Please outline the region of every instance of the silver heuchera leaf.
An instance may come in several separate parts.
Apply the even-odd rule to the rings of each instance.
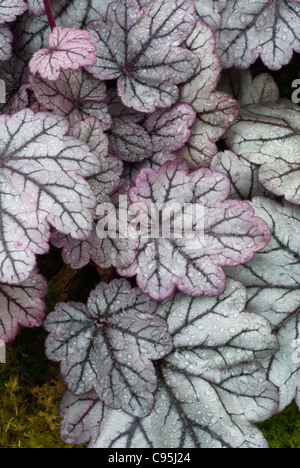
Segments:
[[[101,283],[90,295],[87,306],[79,303],[64,303],[57,305],[55,311],[48,316],[45,322],[45,327],[50,334],[46,342],[46,352],[49,359],[60,361],[62,374],[72,392],[79,395],[94,389],[101,400],[113,408],[122,409],[131,414],[141,417],[149,413],[154,403],[153,393],[158,385],[152,361],[160,359],[172,350],[172,340],[167,330],[166,322],[154,313],[157,307],[156,303],[152,301],[137,288],[131,289],[130,283],[125,280],[115,280],[108,285]]]
[[[238,105],[236,101],[226,94],[215,91],[219,80],[221,71],[221,63],[214,51],[215,47],[215,38],[209,26],[200,21],[188,39],[186,44],[189,49],[198,56],[200,63],[193,78],[186,83],[180,90],[180,101],[190,104],[194,109],[196,113],[196,122],[192,128],[190,140],[177,155],[187,160],[191,169],[197,169],[201,167],[209,167],[212,158],[218,151],[216,144],[217,140],[226,133],[230,125],[236,118],[238,114]]]
[[[199,19],[204,21],[211,26],[215,32],[219,27],[221,22],[221,14],[223,10],[224,10],[226,6],[227,0],[195,0],[196,11],[196,15],[197,15]]]
[[[11,55],[12,51],[12,47],[11,45],[13,40],[13,36],[10,30],[7,25],[0,25],[0,62],[3,62],[9,59]]]
[[[47,292],[47,284],[42,276],[33,271],[28,279],[18,285],[9,285],[0,283],[0,340],[7,342],[12,341],[17,334],[19,325],[30,327],[41,326],[45,315],[45,305],[42,300]]]
[[[221,294],[225,287],[225,277],[222,266],[228,265],[235,266],[251,259],[255,251],[260,250],[269,242],[270,234],[266,225],[261,219],[253,217],[253,211],[249,205],[235,200],[227,200],[230,190],[230,181],[226,176],[203,169],[190,173],[186,162],[178,159],[164,164],[157,173],[151,169],[143,169],[136,180],[136,186],[131,189],[129,194],[131,202],[136,205],[143,216],[138,216],[138,220],[142,226],[140,233],[140,243],[135,262],[126,269],[118,269],[121,275],[131,277],[137,275],[137,282],[140,288],[156,300],[163,300],[172,294],[176,287],[181,291],[191,296],[207,295],[212,296]],[[187,215],[182,219],[182,211],[186,204]],[[190,232],[186,233],[185,223],[189,225]],[[165,231],[165,226],[170,226],[170,232]],[[169,209],[174,211],[174,216],[170,215]],[[179,226],[184,226],[184,234]],[[161,217],[158,212],[165,212]]]
[[[99,40],[96,53],[98,59],[97,64],[87,68],[95,77],[101,80],[107,80],[118,79],[118,92],[123,102],[127,106],[143,112],[153,112],[158,107],[168,107],[178,100],[178,90],[177,85],[191,78],[198,64],[198,59],[191,51],[179,47],[191,32],[195,24],[193,0],[154,0],[149,3],[141,10],[136,0],[116,0],[108,6],[106,23],[100,21],[90,23],[89,28]]]
[[[277,335],[281,346],[279,353],[265,363],[269,379],[279,387],[280,397],[280,410],[284,409],[295,398],[297,390],[300,386],[299,338],[300,296],[299,284],[300,266],[300,208],[287,203],[283,206],[271,200],[264,198],[255,198],[252,204],[257,215],[263,218],[267,222],[272,233],[272,237],[268,246],[246,265],[235,269],[227,268],[227,274],[242,281],[248,289],[247,309],[259,314],[268,319]]]
[[[82,29],[86,29],[88,23],[92,20],[102,19],[107,5],[108,0],[51,0],[51,5],[57,25],[66,28],[68,27]],[[14,33],[18,46],[16,53],[25,60],[29,60],[36,51],[44,47],[47,47],[49,35],[51,31],[46,15],[39,17],[32,15],[31,11],[18,19],[14,29]]]
[[[217,51],[221,58],[224,68],[236,67],[246,69],[260,57],[266,66],[271,69],[276,70],[289,63],[294,52],[300,52],[299,22],[300,18],[300,3],[293,0],[265,0],[246,2],[242,0],[227,0],[226,6],[221,15],[221,23],[219,28],[216,32],[217,44]]]
[[[235,269],[225,269],[228,275],[243,282],[247,289],[247,310],[259,314],[268,319],[277,335],[281,346],[279,353],[265,363],[269,379],[279,388],[280,396],[280,410],[284,409],[296,396],[297,390],[300,386],[299,336],[300,300],[299,278],[300,274],[300,208],[287,203],[283,206],[276,202],[265,198],[255,198],[252,204],[256,214],[266,221],[272,233],[271,241],[265,249],[259,253],[246,265],[240,266]]]
[[[249,162],[243,158],[238,156],[230,151],[225,151],[217,154],[212,161],[211,165],[211,169],[215,171],[221,172],[227,175],[231,182],[231,194],[229,198],[245,200],[252,200],[253,197],[260,196],[270,196],[269,192],[265,189],[259,181],[258,173],[260,167]]]
[[[218,85],[218,89],[223,92],[227,93],[236,99],[242,107],[252,104],[257,104],[265,102],[275,102],[279,100],[280,96],[280,92],[278,87],[272,76],[270,74],[266,73],[261,74],[253,78],[249,70],[239,70],[232,68],[232,69],[223,71],[222,77]]]
[[[258,104],[252,104],[242,107],[238,119],[231,127],[226,136],[226,141],[230,149],[250,162],[261,166],[259,172],[259,178],[264,187],[277,196],[283,196],[289,201],[296,204],[300,204],[300,167],[299,146],[300,142],[299,129],[299,123],[300,111],[299,106],[286,99],[282,99],[277,102],[266,102]]]
[[[37,16],[41,16],[45,14],[45,9],[43,0],[27,0],[28,6],[28,11],[32,14],[36,15]]]
[[[117,93],[116,89],[113,88],[108,91],[108,104],[109,114],[111,115],[113,124],[108,134],[111,154],[120,159],[132,163],[137,163],[151,157],[153,153],[153,146],[149,135],[143,127],[138,123],[144,118],[144,114],[141,113],[126,107],[122,102]]]
[[[84,70],[81,69],[77,71],[61,71],[58,81],[52,81],[44,79],[37,75],[31,78],[31,82],[37,100],[41,104],[48,110],[58,115],[68,116],[71,127],[77,122],[91,116],[97,117],[101,122],[104,129],[108,129],[111,125],[111,120],[105,100],[106,96],[106,87],[104,83],[100,83]]]
[[[1,113],[11,115],[28,107],[29,101],[28,91],[30,87],[28,84],[28,71],[27,64],[22,60],[18,59],[13,55],[9,60],[1,65],[0,74],[0,78],[5,84],[6,95],[3,103],[0,98],[0,105]]]
[[[64,118],[47,113],[35,114],[28,109],[15,114],[11,117],[5,115],[0,117],[0,207],[0,282],[20,283],[28,277],[35,264],[35,255],[45,253],[48,249],[48,243],[51,225],[65,234],[69,234],[78,239],[86,238],[92,230],[92,215],[91,210],[95,205],[95,198],[89,185],[83,178],[99,172],[99,162],[97,157],[91,153],[88,146],[75,138],[65,136],[68,130],[68,123]]]
[[[121,217],[127,214],[128,204],[126,200],[125,205],[119,203],[119,196],[127,194],[129,189],[129,184],[122,181],[117,191],[111,197],[107,197],[104,201],[104,194],[101,192],[102,202],[99,195],[98,198],[100,202],[97,210],[98,216],[96,218],[91,236],[87,240],[81,241],[75,240],[70,236],[66,236],[57,232],[52,235],[52,243],[57,247],[63,249],[62,254],[64,262],[71,265],[72,268],[77,269],[81,268],[86,265],[92,260],[99,266],[104,269],[112,266],[118,268],[126,268],[134,262],[136,254],[135,253],[139,245],[139,239],[135,229],[130,228],[128,221],[126,225],[130,235],[125,237],[121,229],[125,227]],[[117,223],[116,230],[116,235],[112,236],[99,234],[99,218],[103,217],[106,211],[115,213]],[[93,183],[95,187],[94,192],[99,191],[102,185],[99,180],[93,179]],[[112,167],[108,165],[107,174],[111,171]],[[105,172],[102,172],[101,178],[104,178]],[[106,227],[106,218],[103,223]],[[100,179],[99,175],[96,179]]]
[[[67,390],[60,404],[60,415],[63,419],[61,426],[61,438],[68,444],[84,444],[91,440],[95,440],[99,434],[99,426],[100,426],[105,408],[103,403],[95,392],[91,392],[78,396],[74,395],[69,391]]]
[[[21,0],[0,0],[0,24],[5,24],[3,23],[11,22],[16,20],[17,16],[21,15],[26,11],[28,7],[25,1]]]
[[[163,164],[167,161],[171,161],[177,159],[176,152],[182,148],[189,139],[191,134],[191,128],[195,121],[195,113],[192,107],[187,104],[180,103],[167,110],[159,110],[150,115],[144,120],[143,124],[150,136],[153,147],[153,154],[151,158],[145,160],[141,163],[133,164],[127,164],[124,169],[124,177],[129,180],[131,185],[135,185],[136,178],[142,169],[147,168],[151,168],[158,171]]]
[[[143,124],[151,138],[154,156],[160,154],[164,153],[167,161],[167,153],[172,153],[182,148],[186,142],[190,137],[191,133],[190,129],[194,123],[196,118],[195,112],[191,105],[180,103],[167,110],[158,110],[146,118]]]
[[[278,400],[278,390],[266,379],[264,371],[254,360],[275,353],[278,348],[277,340],[271,333],[270,325],[266,320],[256,315],[244,311],[246,296],[245,288],[240,283],[229,280],[224,294],[217,298],[189,298],[179,292],[159,306],[158,313],[166,318],[174,341],[174,351],[156,365],[159,384],[155,396],[156,403],[150,415],[143,419],[134,418],[125,413],[98,406],[94,394],[84,395],[80,400],[67,394],[61,406],[61,413],[64,418],[62,425],[62,432],[65,440],[77,443],[91,439],[90,447],[95,448],[240,448],[258,448],[267,447],[267,443],[260,431],[253,424],[269,417],[277,410]],[[95,426],[98,421],[98,436]]]
[[[118,238],[100,237],[97,233],[97,225],[99,218],[95,209],[95,221],[92,232],[89,238],[85,240],[77,240],[56,231],[52,235],[51,239],[53,244],[57,247],[63,249],[62,254],[64,262],[71,265],[72,268],[79,269],[86,265],[92,260],[99,266],[103,268],[110,268],[111,266],[123,268],[131,264],[135,258],[135,250],[137,249],[139,242],[137,234],[132,229],[130,238]],[[119,220],[119,213],[122,207],[118,207],[118,195],[125,195],[128,191],[127,185],[122,191],[120,187],[120,179],[123,168],[122,162],[113,157],[105,157],[108,149],[106,136],[102,132],[101,125],[98,119],[93,118],[89,118],[84,121],[77,123],[71,131],[72,135],[88,143],[91,150],[97,153],[100,159],[101,165],[101,172],[95,176],[87,179],[91,186],[97,198],[98,206],[103,207],[103,214],[106,209],[110,207],[114,210]],[[114,194],[113,198],[109,196]],[[127,202],[125,208],[127,211]]]

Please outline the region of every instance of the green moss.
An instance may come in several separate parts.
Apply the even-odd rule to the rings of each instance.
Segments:
[[[300,448],[300,414],[296,404],[293,403],[281,413],[273,417],[269,420],[258,425],[258,426],[268,441],[271,448]]]

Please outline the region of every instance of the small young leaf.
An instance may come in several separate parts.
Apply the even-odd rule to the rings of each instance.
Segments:
[[[45,327],[50,334],[46,342],[46,350],[48,358],[60,362],[62,374],[72,392],[79,395],[94,389],[101,400],[110,406],[117,409],[121,408],[131,414],[141,417],[149,413],[154,403],[153,394],[156,388],[157,382],[152,361],[160,359],[172,350],[172,340],[167,331],[166,322],[154,313],[158,305],[140,292],[138,288],[132,290],[127,280],[115,280],[109,284],[101,283],[90,295],[87,306],[77,303],[58,304],[54,312],[47,317]]]
[[[118,91],[123,103],[127,106],[143,112],[153,112],[158,107],[167,107],[176,102],[178,98],[178,90],[177,85],[189,79],[193,74],[198,64],[198,59],[193,53],[183,48],[179,47],[192,30],[195,24],[194,14],[194,2],[190,0],[152,0],[141,11],[137,0],[117,0],[108,5],[106,23],[100,21],[90,23],[89,28],[99,40],[96,51],[97,63],[87,69],[99,80],[107,80],[118,79]]]
[[[59,77],[61,70],[76,70],[81,67],[91,65],[96,61],[95,50],[96,38],[87,31],[79,30],[72,28],[67,28],[55,27],[49,36],[49,45],[50,49],[42,49],[35,53],[30,61],[29,66],[30,70],[33,75],[39,73],[42,78],[52,81],[56,81]]]
[[[280,97],[280,92],[278,87],[272,76],[270,74],[266,73],[261,74],[254,78],[252,76],[250,70],[238,70],[233,68],[223,72],[221,81],[219,82],[218,89],[223,92],[227,93],[237,100],[242,108],[243,107],[252,104],[257,104],[265,102],[277,102]]]
[[[101,407],[92,393],[77,398],[67,393],[61,407],[61,413],[64,417],[62,429],[65,440],[77,443],[91,439],[90,447],[99,448],[266,448],[267,443],[262,434],[253,424],[272,416],[278,407],[278,389],[266,380],[265,371],[254,361],[277,351],[278,345],[276,338],[272,335],[269,323],[259,316],[244,311],[246,295],[244,287],[239,283],[229,279],[225,293],[217,298],[199,298],[193,299],[178,293],[160,305],[157,312],[166,318],[174,340],[174,351],[156,364],[158,379],[158,388],[155,394],[156,403],[150,415],[143,419],[134,418],[123,412]]]
[[[7,343],[15,338],[18,331],[18,326],[21,325],[27,327],[41,326],[44,318],[45,309],[45,305],[42,300],[47,292],[47,284],[42,276],[33,271],[28,279],[18,285],[9,285],[0,283],[0,339]]]
[[[60,404],[60,415],[63,419],[61,425],[61,438],[68,444],[83,444],[88,442],[91,440],[96,440],[99,434],[99,429],[102,419],[103,412],[105,408],[103,403],[95,392],[91,392],[78,396],[74,395],[68,390],[67,390]]]

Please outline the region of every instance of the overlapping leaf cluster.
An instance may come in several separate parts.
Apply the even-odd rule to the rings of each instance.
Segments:
[[[48,358],[61,363],[61,374],[69,388],[61,404],[62,438],[70,444],[90,443],[90,447],[161,447],[260,448],[268,445],[255,423],[266,420],[300,397],[299,336],[300,195],[299,106],[280,97],[277,85],[268,73],[253,78],[247,68],[259,58],[273,71],[290,62],[293,52],[300,52],[299,0],[252,1],[228,0],[92,0],[52,1],[53,18],[49,25],[42,0],[0,0],[0,78],[6,85],[6,101],[1,104],[0,125],[0,341],[8,342],[16,336],[19,326],[44,326],[49,332],[45,350]],[[62,251],[63,261],[77,270],[92,262],[101,268],[114,268],[115,281],[98,285],[85,304],[75,302],[59,303],[45,320],[46,280],[37,272],[36,256],[47,253],[51,242]],[[188,241],[175,233],[183,206],[199,206],[202,210],[188,212],[192,230],[201,225],[201,234]],[[115,212],[117,236],[99,236],[98,228],[109,208]],[[173,205],[170,234],[165,236],[161,209]],[[159,235],[149,234],[149,226],[155,224]],[[125,206],[119,201],[127,195]],[[124,226],[124,210],[128,216]]]

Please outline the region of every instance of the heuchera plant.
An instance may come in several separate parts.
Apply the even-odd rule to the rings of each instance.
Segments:
[[[269,445],[256,425],[285,409],[294,399],[300,409],[300,284],[300,142],[299,105],[281,97],[274,79],[266,73],[253,77],[248,69],[259,57],[269,69],[279,69],[290,61],[294,52],[300,52],[300,0],[271,1],[213,0],[0,0],[0,82],[6,85],[6,98],[0,100],[0,345],[14,340],[19,328],[44,326],[49,334],[45,346],[47,358],[60,363],[61,375],[68,387],[60,406],[62,440],[73,445],[87,443],[93,448],[265,448]],[[93,263],[99,270],[110,269],[110,280],[96,285],[87,300],[59,302],[46,317],[47,280],[38,272],[38,256],[49,253],[51,243],[61,250],[63,261],[76,270]],[[186,238],[178,234],[182,219],[194,236]]]

